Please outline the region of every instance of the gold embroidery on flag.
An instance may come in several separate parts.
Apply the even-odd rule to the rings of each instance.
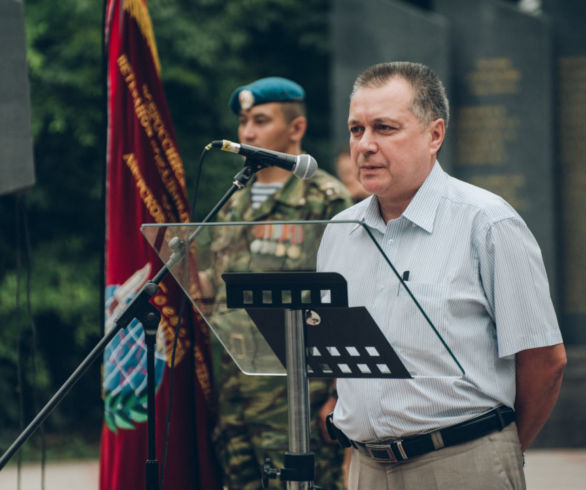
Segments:
[[[160,350],[165,352],[166,361],[168,366],[171,366],[172,358],[172,350],[178,321],[178,317],[176,309],[168,303],[168,290],[164,282],[159,283],[159,292],[153,297],[153,302],[162,313],[160,324],[159,326],[164,340],[164,344]],[[179,332],[179,336],[175,356],[175,365],[180,364],[184,357],[186,352],[190,345],[189,337],[188,337],[186,328],[182,328]]]
[[[117,60],[120,73],[126,83],[133,101],[136,116],[150,142],[157,168],[166,189],[171,196],[177,210],[178,216],[171,210],[169,206],[165,206],[168,221],[174,221],[189,222],[189,214],[181,188],[185,188],[183,164],[173,139],[162,119],[157,106],[147,85],[143,83],[142,90],[142,97],[136,82],[136,78],[132,67],[126,55],[122,54]],[[170,164],[172,171],[168,168]]]
[[[195,345],[194,352],[195,364],[195,368],[196,376],[198,380],[200,385],[208,404],[210,404],[212,399],[212,392],[211,381],[209,371],[200,347],[199,345]]]
[[[184,170],[182,161],[173,139],[169,133],[161,117],[157,106],[147,86],[143,84],[143,95],[147,102],[147,108],[154,130],[155,130],[168,161],[173,169],[176,178],[183,188],[185,187]]]
[[[126,83],[132,98],[137,118],[149,138],[153,136],[153,129],[151,125],[149,114],[137,86],[134,72],[130,64],[126,55],[122,54],[117,60],[117,62],[121,75]]]
[[[130,16],[134,18],[148,45],[156,68],[159,75],[161,71],[159,58],[154,35],[154,32],[150,16],[146,7],[142,0],[124,0],[124,10],[128,12]]]
[[[133,175],[141,199],[156,223],[165,223],[166,219],[165,215],[160,205],[154,196],[152,192],[146,183],[141,173],[134,153],[131,153],[123,155],[123,159]]]

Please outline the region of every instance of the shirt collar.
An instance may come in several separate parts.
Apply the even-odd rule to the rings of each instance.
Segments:
[[[413,198],[405,210],[400,218],[404,218],[415,224],[429,233],[433,232],[433,226],[438,207],[443,195],[446,185],[447,175],[443,170],[438,162],[436,161],[430,173]],[[377,196],[371,196],[367,205],[365,206],[361,219],[366,225],[383,233],[385,232],[386,226],[380,212]]]
[[[447,176],[437,161],[436,161],[430,173],[409,204],[406,210],[404,211],[403,216],[413,223],[429,233],[433,232],[433,226],[438,207],[446,188],[447,181]]]
[[[381,215],[377,197],[373,195],[368,198],[369,200],[368,204],[364,209],[362,220],[367,226],[380,232],[384,234],[386,229],[386,225]]]

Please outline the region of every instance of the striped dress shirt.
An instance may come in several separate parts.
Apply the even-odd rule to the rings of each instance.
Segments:
[[[512,207],[496,195],[447,175],[437,163],[402,215],[385,224],[380,214],[376,197],[372,196],[337,215],[333,220],[352,220],[362,222],[368,227],[385,254],[399,272],[408,278],[407,284],[465,371],[464,376],[434,333],[362,226],[355,223],[330,224],[325,231],[318,254],[318,271],[340,272],[347,280],[350,306],[365,306],[413,376],[413,379],[338,379],[338,398],[333,421],[351,440],[372,441],[426,432],[470,419],[501,404],[513,407],[515,400],[515,354],[522,350],[559,344],[562,340],[551,298],[546,273],[538,244],[522,219]]]

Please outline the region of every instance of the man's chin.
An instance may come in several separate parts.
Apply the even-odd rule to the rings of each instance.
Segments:
[[[384,186],[380,181],[380,180],[373,176],[371,177],[366,176],[361,178],[360,182],[365,191],[369,194],[376,194],[381,191]]]

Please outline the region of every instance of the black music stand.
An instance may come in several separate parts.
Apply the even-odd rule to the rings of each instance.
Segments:
[[[226,273],[222,275],[226,285],[226,303],[228,308],[244,308],[287,371],[288,418],[289,424],[289,451],[285,456],[285,467],[278,471],[268,461],[263,470],[263,483],[278,477],[291,489],[313,488],[314,474],[314,457],[309,448],[309,411],[308,378],[412,378],[409,373],[366,309],[362,307],[348,308],[346,281],[342,275],[335,273],[294,272],[272,273]]]

